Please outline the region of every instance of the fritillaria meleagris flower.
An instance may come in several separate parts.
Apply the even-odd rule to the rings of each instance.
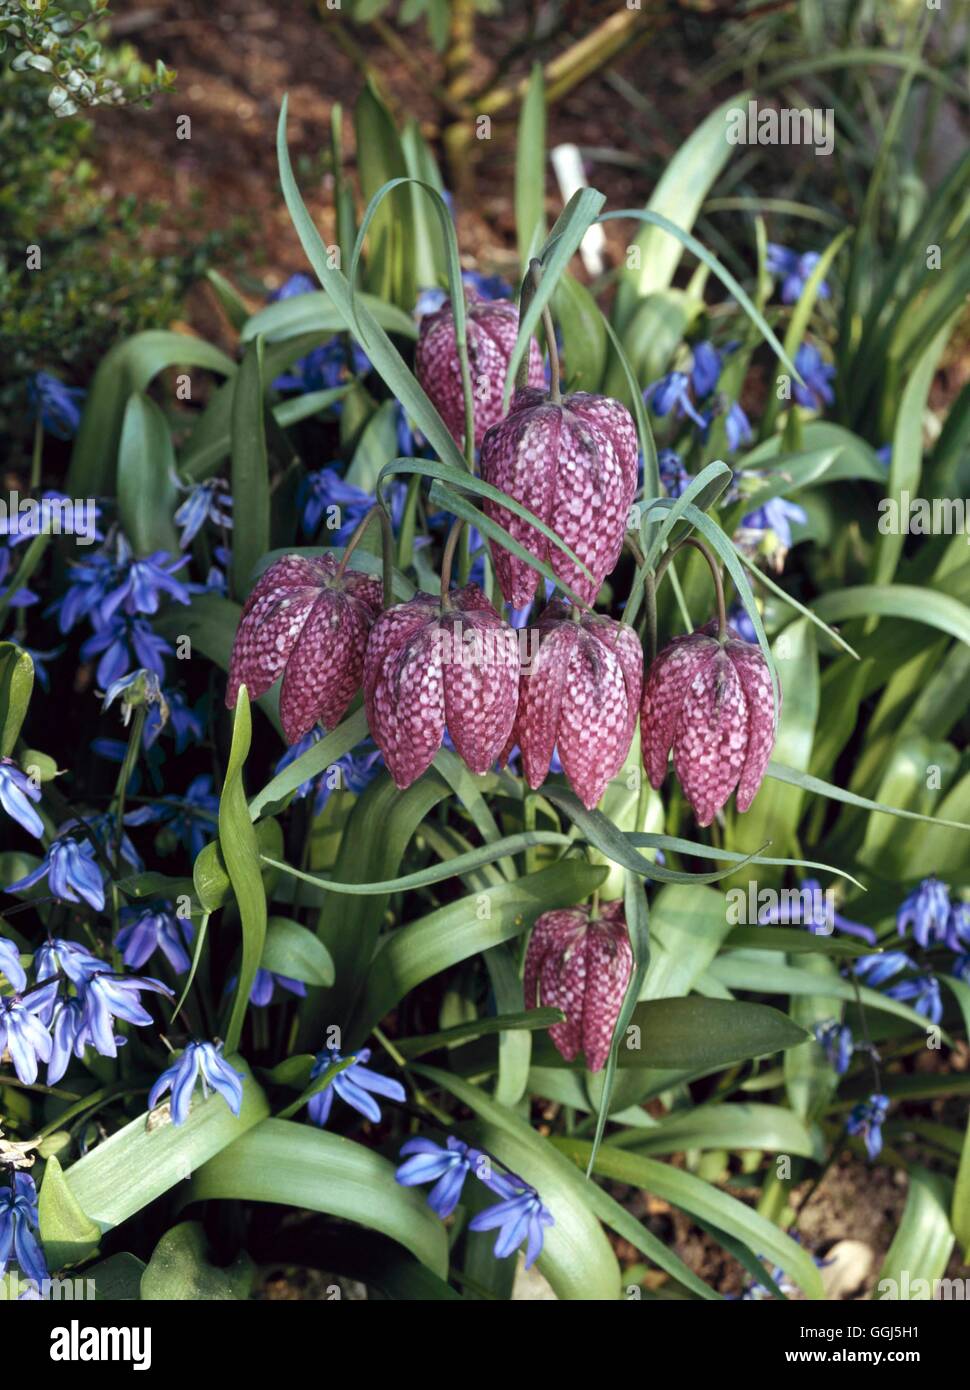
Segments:
[[[708,826],[736,788],[737,810],[747,811],[761,784],[775,740],[776,724],[770,671],[758,645],[741,640],[730,626],[723,644],[718,638],[716,620],[690,634],[674,639],[658,656],[647,673],[641,705],[641,741],[645,768],[654,788],[659,788],[665,777],[671,746],[675,771],[700,826]]]
[[[588,810],[597,804],[609,782],[623,765],[632,739],[638,714],[643,674],[643,656],[640,642],[631,628],[605,617],[588,613],[574,619],[574,611],[558,599],[547,606],[533,632],[538,638],[538,650],[523,664],[513,741],[519,742],[526,779],[534,790],[545,781],[555,749],[571,785]]]
[[[337,725],[362,681],[365,645],[370,627],[381,608],[382,588],[380,581],[349,568],[340,576],[336,559],[328,554],[315,559],[290,554],[275,562],[260,579],[246,601],[232,651],[226,697],[227,707],[234,708],[240,685],[245,683],[251,700],[260,697],[283,672],[280,700],[280,715],[286,739],[292,744],[320,722],[329,729]]]
[[[507,417],[488,431],[481,449],[481,473],[484,480],[509,495],[550,527],[583,562],[594,577],[591,582],[567,556],[531,525],[492,500],[483,501],[484,511],[536,557],[543,560],[587,603],[593,602],[606,575],[614,568],[620,553],[638,478],[638,450],[635,424],[626,408],[615,400],[588,393],[567,394],[558,404],[545,392],[525,387],[514,394]],[[517,608],[532,600],[538,579],[537,571],[505,549],[495,547],[496,573],[505,598]]]
[[[503,416],[503,394],[508,364],[518,334],[519,318],[517,307],[506,300],[490,301],[481,298],[472,290],[466,290],[468,357],[474,401],[475,446],[480,448],[485,431]],[[432,401],[460,448],[464,443],[465,417],[460,363],[455,340],[454,321],[450,298],[437,311],[422,317],[415,357],[416,374],[423,389]],[[532,338],[529,349],[528,383],[538,387],[544,383],[544,371],[542,357],[536,341]]]
[[[374,624],[367,645],[364,668],[365,707],[371,732],[398,787],[407,787],[427,769],[441,745],[446,726],[456,750],[473,772],[484,773],[493,765],[506,743],[515,717],[518,683],[518,651],[515,631],[502,620],[477,585],[471,584],[450,594],[448,607],[424,592],[382,613]]]
[[[565,1021],[550,1028],[552,1041],[565,1060],[572,1061],[582,1050],[589,1071],[600,1071],[608,1059],[613,1033],[630,977],[633,962],[622,900],[602,904],[596,916],[588,906],[550,911],[538,917],[527,950],[524,973],[525,1008],[548,1007],[559,1009],[565,1014]]]

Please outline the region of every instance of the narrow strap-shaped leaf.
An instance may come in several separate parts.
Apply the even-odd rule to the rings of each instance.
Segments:
[[[266,899],[259,867],[260,857],[256,833],[247,807],[242,775],[251,740],[251,715],[247,689],[243,684],[236,704],[230,755],[220,800],[218,817],[220,849],[236,899],[242,928],[242,949],[239,975],[226,1034],[226,1051],[237,1051],[253,982],[262,959],[267,923]]]

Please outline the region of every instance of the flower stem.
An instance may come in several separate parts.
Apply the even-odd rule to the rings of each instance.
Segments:
[[[442,608],[446,610],[452,608],[449,592],[453,562],[458,542],[464,526],[464,522],[456,519],[450,530],[445,545],[441,563],[441,580],[440,595]]]
[[[560,379],[560,366],[555,334],[555,329],[550,311],[547,304],[542,311],[542,316],[550,362],[550,400],[557,405],[561,403]],[[537,257],[530,262],[530,272],[535,288],[538,289],[542,279],[542,266]]]
[[[710,569],[715,589],[717,609],[718,631],[718,639],[722,644],[727,638],[727,622],[724,590],[721,574],[714,555],[705,543],[693,536],[688,536],[667,551],[657,566],[656,575],[657,585],[676,554],[685,546],[689,546],[699,551],[705,558]]]
[[[353,532],[345,548],[337,569],[335,578],[340,580],[346,570],[352,553],[359,543],[369,525],[375,518],[379,519],[382,527],[383,595],[383,603],[385,609],[393,605],[393,554],[394,538],[390,519],[382,502],[379,502],[367,512]]]
[[[129,734],[128,744],[117,782],[115,794],[116,812],[116,821],[114,845],[114,860],[116,865],[120,870],[121,860],[121,849],[124,830],[124,819],[126,790],[140,752],[141,741],[146,715],[146,706],[143,705],[135,709]]]

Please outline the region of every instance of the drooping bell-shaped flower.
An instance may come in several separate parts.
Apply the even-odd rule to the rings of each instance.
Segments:
[[[588,393],[567,394],[558,404],[550,394],[527,387],[514,393],[508,416],[486,434],[481,451],[481,473],[484,480],[509,495],[550,527],[583,562],[593,576],[592,581],[557,547],[532,525],[490,499],[483,502],[484,511],[536,557],[547,562],[559,578],[571,586],[585,602],[592,603],[619,556],[638,479],[638,451],[636,429],[628,410],[618,401]],[[496,574],[506,600],[520,608],[532,599],[539,577],[535,569],[503,548],[495,547]]]
[[[615,1026],[631,974],[633,961],[622,899],[602,905],[597,916],[587,905],[547,912],[537,919],[527,950],[524,973],[525,1008],[548,1007],[559,1009],[565,1014],[565,1021],[548,1029],[553,1042],[564,1059],[571,1062],[582,1050],[589,1071],[601,1071],[608,1058]]]
[[[508,366],[517,336],[519,324],[518,308],[508,301],[486,301],[471,289],[466,289],[467,339],[470,374],[474,402],[475,446],[480,448],[485,431],[503,417],[503,395]],[[437,311],[422,317],[415,357],[416,374],[423,389],[432,401],[459,447],[464,447],[465,420],[464,399],[451,303],[448,298]],[[543,359],[534,337],[529,346],[528,383],[540,388],[544,380]]]
[[[638,716],[643,674],[643,652],[634,630],[606,617],[589,613],[579,615],[558,599],[547,606],[531,635],[539,642],[521,668],[518,711],[512,741],[520,744],[524,774],[532,789],[540,787],[548,773],[555,750],[573,789],[589,810],[598,803],[609,781],[619,772],[629,749]]]
[[[659,788],[665,777],[671,748],[676,773],[699,826],[708,826],[736,788],[737,810],[746,812],[757,793],[770,758],[777,730],[770,671],[758,645],[743,641],[729,625],[723,643],[719,640],[716,620],[690,634],[674,639],[658,656],[647,673],[641,707],[641,740],[645,769],[654,788]]]
[[[275,562],[261,577],[246,601],[233,647],[226,696],[227,707],[235,706],[240,685],[245,683],[251,700],[260,697],[283,672],[279,712],[286,739],[292,744],[320,722],[329,729],[337,725],[362,682],[364,654],[369,629],[381,607],[382,589],[380,581],[352,569],[338,574],[338,562],[332,555],[310,558],[290,554]]]
[[[382,613],[374,624],[367,645],[364,667],[365,706],[370,730],[398,787],[407,787],[427,769],[441,745],[446,726],[456,750],[472,771],[482,774],[493,765],[506,743],[515,717],[518,686],[518,651],[515,631],[503,621],[475,583],[449,594],[447,605],[425,592]]]

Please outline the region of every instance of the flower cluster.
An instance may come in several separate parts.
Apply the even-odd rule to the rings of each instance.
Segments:
[[[172,990],[154,977],[129,976],[113,971],[108,963],[78,943],[62,938],[51,938],[33,954],[34,985],[29,985],[27,972],[13,941],[0,941],[0,967],[13,988],[13,994],[0,997],[0,1056],[8,1051],[16,1073],[22,1083],[32,1086],[38,1078],[40,1062],[46,1063],[46,1083],[53,1086],[63,1077],[72,1056],[82,1058],[88,1045],[101,1055],[114,1058],[126,1039],[115,1034],[115,1019],[140,1027],[154,1022],[142,1002],[141,993],[150,992],[173,998]]]
[[[12,1172],[9,1185],[0,1187],[0,1278],[4,1274],[12,1258],[16,1259],[22,1273],[39,1285],[48,1277],[48,1268],[38,1233],[39,1219],[36,1187],[33,1179],[27,1172]]]
[[[525,1267],[529,1269],[542,1252],[545,1231],[556,1223],[533,1186],[511,1172],[496,1173],[492,1157],[451,1135],[443,1148],[427,1138],[418,1137],[408,1141],[401,1147],[400,1156],[406,1160],[397,1168],[397,1181],[407,1187],[433,1183],[427,1203],[442,1220],[451,1215],[459,1203],[466,1178],[471,1174],[501,1200],[476,1213],[467,1224],[470,1231],[498,1230],[494,1251],[496,1258],[505,1259],[525,1244]]]

